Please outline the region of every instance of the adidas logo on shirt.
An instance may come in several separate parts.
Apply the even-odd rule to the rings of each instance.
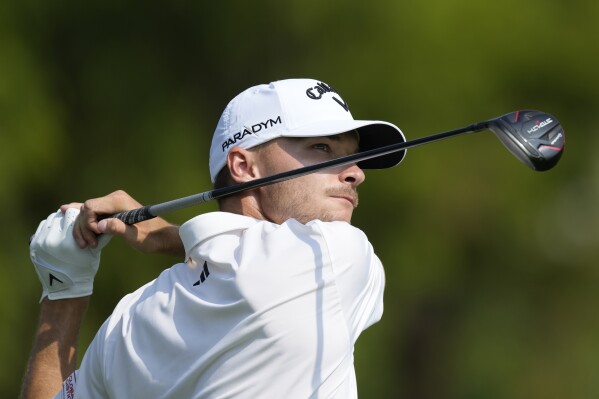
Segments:
[[[206,261],[203,266],[203,271],[202,271],[200,276],[200,280],[199,280],[192,285],[194,286],[198,286],[206,280],[210,273],[209,272],[208,266]]]

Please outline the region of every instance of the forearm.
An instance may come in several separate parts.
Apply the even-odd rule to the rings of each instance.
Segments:
[[[21,394],[22,399],[37,398],[35,399],[52,398],[61,389],[63,381],[76,370],[77,362],[77,345],[80,328],[91,297],[84,297],[51,301],[46,298],[42,301],[39,322],[32,352],[24,379]]]
[[[160,218],[156,218],[156,225],[154,228],[154,234],[146,239],[153,242],[152,243],[148,242],[147,249],[143,252],[154,253],[160,253],[173,255],[182,259],[185,255],[185,250],[179,234],[179,226],[170,223]]]

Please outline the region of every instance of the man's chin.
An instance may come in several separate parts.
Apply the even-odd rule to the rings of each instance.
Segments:
[[[344,222],[351,223],[351,219],[352,217],[353,211],[343,210],[339,210],[341,211],[333,211],[323,214],[320,220],[327,222],[340,221]]]
[[[325,222],[329,222],[340,221],[350,223],[352,218],[354,208],[345,206],[336,206],[322,209],[309,210],[308,212],[298,212],[298,208],[293,212],[289,212],[288,216],[281,215],[281,219],[278,223],[282,223],[288,219],[294,219],[303,224],[306,224],[314,220],[319,220]],[[276,220],[268,219],[276,223]]]

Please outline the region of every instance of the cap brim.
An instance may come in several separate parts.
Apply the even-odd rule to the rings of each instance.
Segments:
[[[301,128],[288,131],[282,136],[291,137],[313,137],[334,135],[354,130],[358,132],[360,139],[359,143],[360,151],[365,151],[399,143],[405,142],[405,137],[398,127],[390,123],[382,121],[354,120],[342,120],[340,121],[323,121],[315,124],[302,126]],[[395,166],[401,162],[405,156],[406,150],[402,150],[389,154],[358,162],[358,166],[363,169],[383,169]]]
[[[402,132],[394,125],[383,122],[377,122],[375,123],[366,125],[357,129],[360,136],[360,151],[364,151],[405,142],[405,138]],[[405,156],[406,150],[401,150],[386,155],[373,158],[359,162],[358,166],[363,169],[383,169],[395,166],[401,162]]]

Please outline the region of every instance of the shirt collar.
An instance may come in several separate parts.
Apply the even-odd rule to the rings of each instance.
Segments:
[[[260,221],[247,216],[225,212],[211,212],[194,217],[179,227],[179,233],[185,249],[186,258],[188,258],[192,249],[198,244],[207,239],[223,233],[238,230],[245,230]]]

